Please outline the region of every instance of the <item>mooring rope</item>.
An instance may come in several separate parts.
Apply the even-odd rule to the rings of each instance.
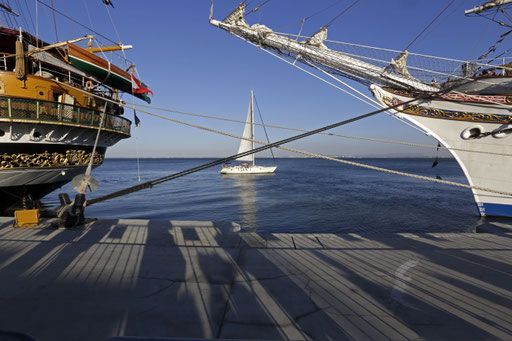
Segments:
[[[322,135],[338,137],[376,142],[393,144],[434,149],[440,149],[466,152],[471,153],[478,153],[503,156],[512,156],[512,154],[472,150],[442,146],[440,147],[429,145],[407,142],[394,141],[388,140],[365,137],[346,135],[326,132],[322,132],[318,135]],[[189,116],[206,118],[211,119],[235,123],[246,124],[246,121],[232,119],[214,116],[180,111],[141,104],[135,104],[136,110],[141,110],[140,107],[147,108],[167,112],[185,115]],[[264,124],[254,122],[253,125],[285,130],[301,132],[308,132],[308,130],[297,128],[274,125]]]
[[[220,131],[206,127],[181,121],[139,109],[142,112],[157,117],[177,123],[222,135],[254,142],[262,145],[262,146],[249,151],[224,158],[183,171],[138,185],[100,197],[92,199],[87,202],[89,206],[93,204],[125,195],[144,189],[187,175],[231,161],[241,157],[257,153],[272,148],[277,148],[288,151],[309,156],[333,161],[359,167],[391,174],[399,175],[426,181],[458,187],[471,189],[509,196],[512,196],[512,192],[507,192],[445,180],[432,178],[425,176],[403,172],[346,160],[286,147],[280,145],[287,143],[331,129],[369,117],[404,104],[401,104],[385,108],[365,114],[324,127],[272,143],[268,143]],[[416,100],[416,99],[404,103],[407,104]]]
[[[512,192],[507,192],[476,186],[469,185],[445,180],[432,178],[424,176],[373,166],[360,163],[309,152],[280,146],[282,144],[293,141],[297,139],[315,134],[315,130],[297,136],[303,136],[298,138],[291,138],[292,140],[285,142],[280,141],[272,143],[268,143],[220,131],[206,127],[181,121],[170,118],[145,111],[141,110],[140,111],[150,115],[168,120],[185,125],[207,131],[231,137],[238,139],[242,139],[263,145],[267,148],[261,150],[272,148],[268,146],[276,145],[273,147],[317,158],[320,158],[351,165],[383,172],[429,181],[437,183],[478,190],[505,195],[512,196]],[[379,112],[393,108],[394,107],[388,107],[380,110]],[[253,153],[261,151],[254,148]],[[406,102],[407,103],[414,102],[416,99]],[[357,120],[364,117],[359,116],[355,119]],[[343,121],[345,125],[350,122]],[[242,156],[234,156],[234,159]],[[319,128],[323,130],[328,130],[323,128]],[[369,115],[370,114],[366,114],[362,116]]]
[[[167,176],[153,180],[99,197],[87,201],[89,206],[93,204],[118,197],[144,189],[153,187],[155,185],[168,181],[209,168],[249,155],[263,151],[272,148],[288,149],[280,146],[280,145],[298,140],[312,135],[357,121],[366,118],[370,117],[401,105],[408,104],[417,100],[415,99],[361,115],[333,124],[326,126],[272,143],[267,143],[254,140],[257,144],[263,144],[263,146],[241,153],[224,158]],[[252,139],[246,138],[232,134],[223,132],[198,125],[185,122],[149,112],[144,110],[138,109],[141,112],[177,123],[231,137],[252,141]],[[134,107],[126,106],[125,107],[134,109]]]

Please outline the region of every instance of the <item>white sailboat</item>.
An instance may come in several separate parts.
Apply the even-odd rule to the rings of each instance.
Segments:
[[[255,159],[254,154],[246,155],[235,160],[241,162],[236,165],[222,165],[221,174],[269,174],[274,172],[277,166],[257,166],[255,163]],[[254,149],[254,123],[253,92],[251,89],[251,94],[249,107],[243,134],[244,139],[242,139],[238,150],[238,154]]]

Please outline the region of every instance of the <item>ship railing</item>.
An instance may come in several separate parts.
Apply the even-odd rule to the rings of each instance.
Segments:
[[[0,121],[5,120],[20,122],[37,123],[58,124],[90,128],[98,128],[100,125],[101,112],[99,111],[62,103],[40,100],[29,99],[25,98],[0,96]],[[102,130],[111,131],[130,135],[130,131],[131,121],[122,117],[110,114],[105,114]]]

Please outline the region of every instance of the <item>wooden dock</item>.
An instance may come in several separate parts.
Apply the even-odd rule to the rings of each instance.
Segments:
[[[137,337],[232,339],[344,340],[471,340],[512,339],[512,232],[489,233],[299,234],[240,232],[236,223],[136,220],[99,220],[84,227],[70,230],[49,228],[12,229],[10,219],[0,217],[0,329],[27,333],[40,341],[71,340],[130,340]]]

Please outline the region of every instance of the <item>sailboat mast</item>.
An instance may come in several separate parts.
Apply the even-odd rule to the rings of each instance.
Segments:
[[[251,90],[250,106],[251,116],[250,120],[251,128],[251,149],[254,149],[254,116],[253,97],[253,90]],[[255,164],[255,159],[254,154],[252,159],[253,167]]]

